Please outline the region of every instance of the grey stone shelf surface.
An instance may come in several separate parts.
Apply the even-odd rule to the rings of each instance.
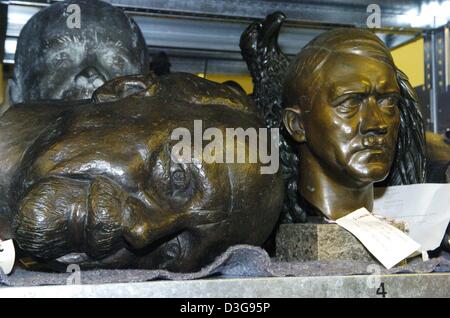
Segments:
[[[66,298],[89,297],[100,297],[104,298],[115,297],[176,298],[267,298],[278,297],[294,298],[303,297],[399,297],[441,297],[450,298],[450,273],[434,273],[432,274],[409,274],[341,276],[264,278],[247,278],[207,279],[184,281],[160,281],[137,283],[82,285],[27,287],[8,287],[0,288],[0,298],[15,297]]]

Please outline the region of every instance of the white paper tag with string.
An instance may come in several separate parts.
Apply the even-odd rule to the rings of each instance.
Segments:
[[[5,241],[0,241],[0,267],[5,274],[10,274],[13,268],[15,261],[15,250],[14,245],[12,240],[9,240]]]
[[[420,245],[400,230],[390,224],[375,217],[365,208],[361,208],[337,220],[336,223],[350,232],[359,239],[362,244],[381,262],[388,270],[415,252],[420,249]]]

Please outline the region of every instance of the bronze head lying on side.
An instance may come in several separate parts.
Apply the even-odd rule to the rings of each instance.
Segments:
[[[175,128],[184,127],[193,132],[194,120],[202,120],[204,129],[214,127],[219,129],[234,128],[264,127],[251,108],[247,98],[224,85],[216,84],[188,74],[172,74],[158,79],[138,77],[120,79],[95,94],[95,102],[81,102],[66,104],[51,102],[18,105],[0,117],[0,163],[0,236],[4,239],[13,237],[21,249],[41,262],[58,263],[79,263],[82,267],[135,268],[161,268],[176,271],[192,271],[211,261],[228,247],[235,244],[262,244],[271,232],[281,212],[283,189],[280,174],[260,174],[261,163],[211,163],[195,160],[190,163],[178,163],[171,159],[171,150],[174,144],[171,135]],[[136,90],[136,94],[123,98],[129,90]]]

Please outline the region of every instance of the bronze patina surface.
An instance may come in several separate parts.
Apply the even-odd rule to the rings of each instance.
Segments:
[[[149,70],[148,52],[144,38],[137,24],[120,9],[102,1],[94,0],[69,0],[55,3],[35,14],[26,24],[23,28],[18,39],[15,61],[14,78],[10,83],[10,97],[12,104],[41,100],[57,99],[72,100],[90,99],[94,91],[107,81],[120,76],[135,74],[147,74]],[[80,25],[70,25],[70,21],[78,21]]]
[[[307,214],[319,213],[327,218],[336,219],[361,207],[371,210],[373,205],[373,185],[382,181],[386,185],[407,184],[425,182],[425,143],[424,128],[415,93],[404,74],[396,68],[389,50],[372,31],[352,28],[331,30],[323,33],[306,45],[292,62],[285,56],[278,45],[278,33],[286,16],[278,12],[267,17],[265,21],[251,24],[241,37],[241,49],[255,83],[254,100],[268,127],[281,127],[284,131],[280,146],[281,160],[285,176],[287,191],[284,209],[285,222],[305,222]]]
[[[341,29],[327,32],[314,40],[304,48],[291,65],[287,78],[285,93],[284,125],[298,145],[300,178],[299,191],[301,196],[329,218],[336,219],[362,207],[373,210],[373,183],[384,180],[389,172],[394,158],[400,119],[400,111],[398,106],[401,96],[396,69],[389,51],[375,35],[367,31]]]
[[[14,238],[19,248],[39,261],[48,265],[76,263],[83,267],[128,268],[159,268],[177,271],[192,271],[212,260],[229,246],[236,244],[262,245],[273,229],[280,213],[284,194],[281,174],[260,174],[260,163],[209,163],[195,160],[191,163],[179,163],[171,159],[171,152],[174,142],[170,137],[174,129],[180,127],[193,131],[194,120],[203,119],[203,128],[214,127],[219,129],[234,128],[264,127],[245,96],[224,85],[213,83],[192,75],[175,73],[158,78],[138,76],[119,79],[99,90],[92,101],[68,102],[43,102],[16,105],[0,117],[0,234],[2,239]]]

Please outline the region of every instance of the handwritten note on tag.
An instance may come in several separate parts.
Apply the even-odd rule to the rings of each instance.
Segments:
[[[409,236],[421,245],[421,252],[437,249],[441,243],[450,220],[450,184],[415,184],[411,185],[393,186],[385,188],[375,188],[374,214],[385,216],[407,223],[409,228]]]
[[[400,230],[389,224],[375,217],[365,208],[361,208],[337,220],[336,223],[343,227],[357,237],[361,242],[388,270],[419,249],[421,245],[417,243]]]
[[[12,240],[9,240],[5,241],[0,241],[0,267],[5,274],[10,274],[13,268],[15,260],[15,250],[14,245]]]

